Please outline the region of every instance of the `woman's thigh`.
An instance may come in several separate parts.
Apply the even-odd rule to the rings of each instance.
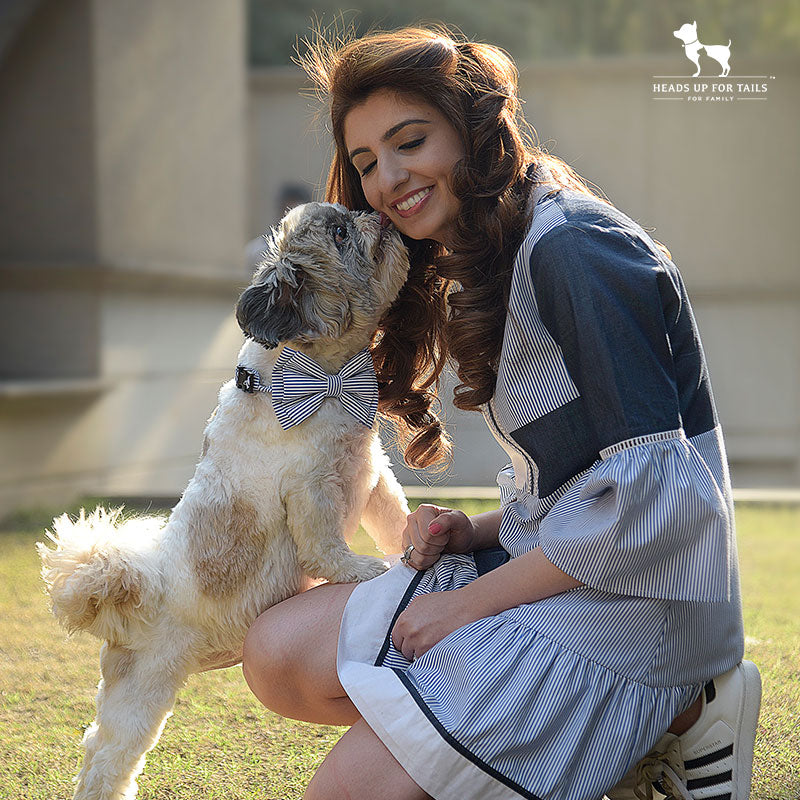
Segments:
[[[339,682],[336,665],[339,630],[345,606],[356,584],[322,584],[290,598],[268,609],[253,623],[245,639],[243,655],[243,671],[250,688],[264,705],[281,715],[312,722],[339,725],[353,724],[360,716]]]

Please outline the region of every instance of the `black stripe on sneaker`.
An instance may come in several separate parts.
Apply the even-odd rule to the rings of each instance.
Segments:
[[[715,686],[713,680],[710,680],[705,686],[706,703],[711,703],[715,699],[716,695],[716,691]]]
[[[710,776],[702,778],[687,780],[686,785],[690,791],[695,789],[708,787],[727,782],[732,780],[732,770],[714,776]]]
[[[729,791],[725,793],[702,799],[704,800],[732,800],[732,795]]]
[[[698,758],[684,761],[684,766],[687,770],[699,768],[723,759],[733,754],[733,743],[731,745]]]

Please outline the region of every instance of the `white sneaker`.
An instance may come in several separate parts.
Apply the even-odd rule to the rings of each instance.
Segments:
[[[681,737],[666,733],[653,750],[634,767],[617,786],[607,792],[609,800],[731,800],[749,800],[752,774],[753,751],[761,697],[761,681],[757,667],[752,662],[743,661],[733,669],[707,683],[702,694],[703,701],[699,718]]]

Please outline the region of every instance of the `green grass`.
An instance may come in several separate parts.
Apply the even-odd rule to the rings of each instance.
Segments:
[[[71,797],[71,780],[80,765],[82,728],[93,719],[93,698],[98,675],[98,642],[87,635],[67,639],[50,616],[38,575],[38,559],[33,547],[47,518],[40,514],[15,519],[16,531],[0,532],[0,800],[51,800]],[[190,677],[157,747],[150,753],[140,782],[140,800],[244,800],[293,800],[301,797],[305,784],[344,729],[288,721],[263,709],[248,690],[238,667]],[[746,657],[758,663],[765,690],[756,748],[753,800],[798,800],[800,791],[800,508],[743,506],[736,508],[747,640]],[[450,504],[472,514],[491,507],[490,502],[457,500]],[[361,534],[353,549],[374,553],[368,539]]]

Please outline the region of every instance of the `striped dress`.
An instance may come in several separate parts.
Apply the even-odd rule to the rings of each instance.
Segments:
[[[502,512],[498,552],[445,556],[422,573],[401,564],[355,589],[344,612],[339,641],[338,670],[341,683],[365,720],[411,776],[427,793],[441,800],[536,800],[598,800],[656,743],[675,717],[693,702],[705,682],[735,666],[744,650],[730,480],[703,352],[682,279],[676,267],[637,224],[616,209],[580,193],[539,184],[532,195],[532,223],[516,257],[495,395],[483,410],[489,429],[511,459],[498,475]],[[454,631],[412,664],[391,643],[391,623],[416,595],[462,587],[487,569],[539,546],[553,563],[584,586],[480,620]]]

